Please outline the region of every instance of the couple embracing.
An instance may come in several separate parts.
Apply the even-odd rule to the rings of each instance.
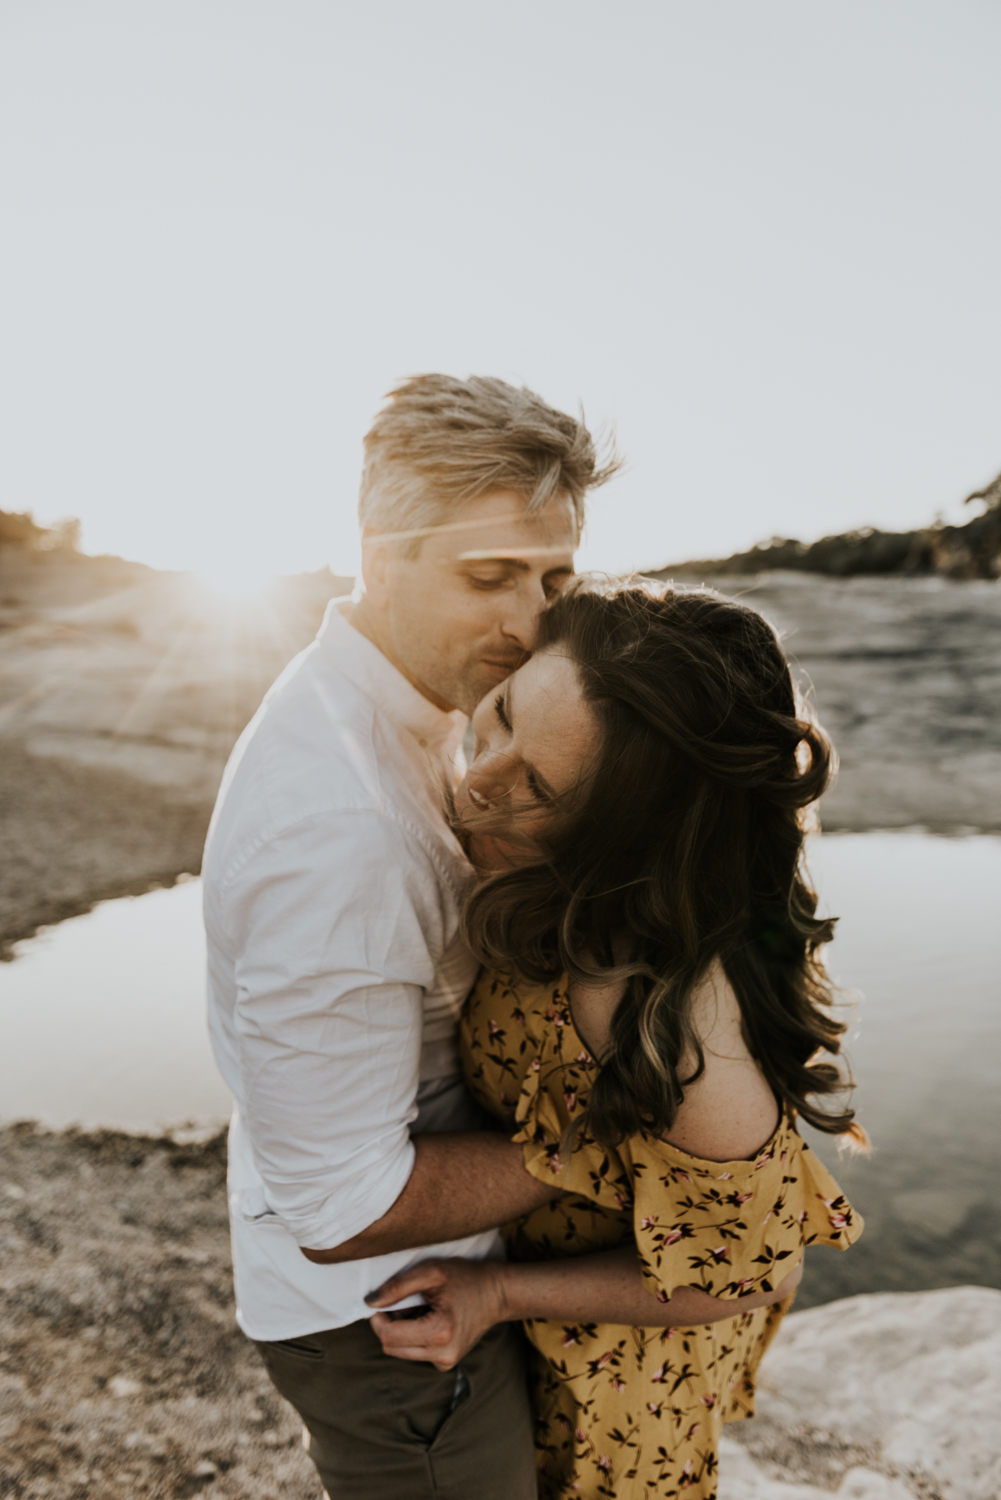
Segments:
[[[364,592],[331,604],[317,639],[279,678],[233,753],[212,822],[204,866],[211,1036],[234,1100],[229,1181],[238,1316],[277,1388],[299,1412],[330,1500],[506,1500],[715,1495],[720,1426],[752,1413],[755,1369],[792,1298],[807,1244],[849,1245],[862,1226],[796,1128],[800,1118],[835,1134],[852,1130],[852,1115],[827,1099],[844,1086],[834,1061],[841,1031],[818,950],[830,937],[802,863],[805,817],[830,777],[831,748],[800,708],[777,637],[757,612],[707,591],[573,578],[587,492],[608,477],[585,425],[497,379],[433,376],[399,385],[367,434],[360,503]],[[468,714],[476,748],[464,764]]]

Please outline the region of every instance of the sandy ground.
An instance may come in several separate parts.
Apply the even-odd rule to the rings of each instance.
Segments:
[[[113,1137],[56,1136],[16,1126],[0,1133],[0,1497],[103,1500],[106,1495],[190,1496],[202,1490],[245,1500],[317,1500],[319,1488],[300,1446],[297,1421],[272,1393],[255,1352],[236,1330],[233,1317],[221,1139],[199,1147]],[[54,558],[11,562],[0,562],[0,832],[5,854],[0,879],[0,941],[7,944],[111,896],[140,891],[196,871],[215,792],[230,747],[279,670],[314,635],[327,599],[346,590],[343,582],[322,574],[284,581],[258,601],[218,601],[194,579],[117,563]],[[826,827],[857,830],[919,824],[942,832],[1001,828],[1001,590],[996,584],[896,579],[837,580],[786,574],[741,582],[742,591],[786,632],[787,646],[840,750],[843,772],[823,811]]]
[[[226,1210],[224,1139],[185,1147],[108,1133],[90,1138],[41,1134],[14,1126],[0,1133],[0,1495],[25,1500],[122,1500],[129,1496],[186,1497],[205,1491],[239,1500],[319,1500],[320,1486],[301,1446],[299,1422],[271,1387],[259,1359],[234,1324]]]

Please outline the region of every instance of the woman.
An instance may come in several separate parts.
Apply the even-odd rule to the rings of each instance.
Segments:
[[[388,1352],[449,1367],[496,1321],[522,1319],[531,1345],[541,1497],[714,1495],[720,1425],[753,1413],[754,1370],[791,1300],[807,1244],[849,1245],[862,1228],[837,1186],[796,1132],[797,1116],[828,1132],[860,1134],[848,1109],[824,1111],[816,1101],[846,1087],[837,1067],[816,1054],[837,1052],[843,1026],[831,1017],[832,989],[817,956],[833,925],[819,918],[802,862],[806,815],[829,781],[832,752],[820,729],[799,714],[789,670],[774,633],[756,612],[706,591],[684,592],[648,584],[576,583],[543,619],[537,655],[473,716],[478,751],[455,804],[472,859],[484,874],[465,911],[467,937],[485,966],[462,1023],[464,1062],[472,1091],[522,1146],[527,1170],[565,1192],[507,1230],[509,1263],[427,1262],[381,1288],[375,1306],[423,1290],[434,1315],[415,1321],[373,1320]]]

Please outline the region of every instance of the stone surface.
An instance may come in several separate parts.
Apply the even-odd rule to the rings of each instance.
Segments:
[[[812,687],[815,706],[841,757],[838,781],[821,806],[825,829],[862,830],[920,825],[942,833],[1001,829],[1001,597],[998,582],[954,583],[944,579],[856,578],[844,580],[777,572],[745,580],[717,579],[720,590],[738,595],[776,624],[802,685]]]
[[[841,1500],[997,1500],[1001,1492],[1001,1291],[962,1287],[921,1293],[877,1294],[846,1299],[791,1315],[762,1366],[757,1415],[752,1422],[729,1428],[721,1453],[719,1500],[818,1500],[833,1493]]]

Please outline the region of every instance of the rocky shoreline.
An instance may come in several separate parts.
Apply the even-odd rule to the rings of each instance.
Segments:
[[[136,1138],[111,1132],[57,1135],[17,1125],[0,1132],[0,1494],[23,1500],[112,1500],[139,1494],[158,1500],[208,1493],[233,1500],[320,1500],[319,1484],[301,1446],[299,1421],[272,1389],[254,1350],[235,1326],[226,1213],[224,1136],[193,1142]],[[791,1315],[762,1369],[756,1420],[728,1428],[721,1453],[720,1500],[948,1500],[994,1500],[1001,1491],[1001,1457],[992,1436],[1001,1388],[1001,1291],[953,1287],[945,1291],[859,1296]]]
[[[841,1500],[995,1500],[1001,1492],[1001,1447],[996,1438],[996,1414],[1001,1388],[1001,1291],[977,1287],[957,1287],[937,1291],[857,1296],[790,1315],[763,1363],[754,1421],[729,1428],[721,1449],[719,1500],[821,1500],[833,1493]]]

